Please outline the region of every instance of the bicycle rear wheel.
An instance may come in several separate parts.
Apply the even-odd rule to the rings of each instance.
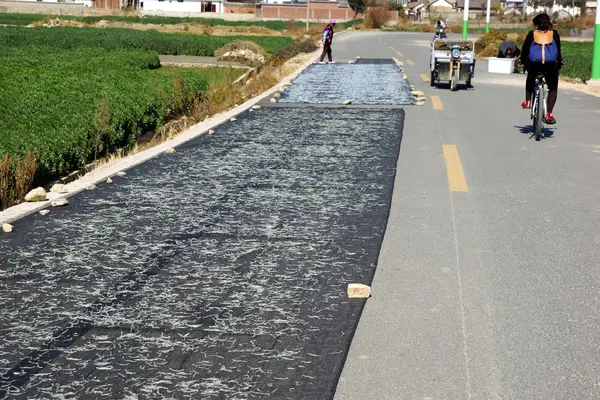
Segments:
[[[544,113],[544,97],[545,93],[543,85],[541,86],[538,91],[537,108],[534,119],[535,139],[536,141],[540,141],[542,136]]]

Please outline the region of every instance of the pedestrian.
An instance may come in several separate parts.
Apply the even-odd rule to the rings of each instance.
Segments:
[[[324,60],[326,55],[328,56],[329,64],[335,63],[332,58],[332,51],[331,47],[333,39],[334,33],[334,28],[336,24],[336,20],[333,19],[329,21],[329,24],[325,28],[322,36],[323,46],[323,51],[320,58],[319,63],[324,64]]]
[[[500,43],[497,58],[512,58],[517,59],[520,55],[520,51],[514,42],[509,40],[507,40]]]

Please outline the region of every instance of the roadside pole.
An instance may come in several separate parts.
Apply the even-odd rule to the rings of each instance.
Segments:
[[[490,27],[490,14],[491,0],[487,0],[487,4],[486,23],[486,27],[485,32],[488,33],[489,33]]]
[[[595,20],[594,41],[593,50],[592,67],[591,80],[596,82],[595,83],[600,85],[600,0],[596,0],[596,15]]]
[[[464,8],[463,23],[462,39],[466,41],[468,34],[468,28],[469,8],[469,0],[465,0]]]
[[[310,0],[307,0],[307,6],[306,23],[306,31],[308,34],[309,28],[309,16]]]

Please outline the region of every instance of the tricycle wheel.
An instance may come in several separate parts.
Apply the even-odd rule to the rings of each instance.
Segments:
[[[450,90],[452,91],[456,91],[459,77],[459,72],[458,68],[457,68],[452,71],[452,74],[450,82]]]
[[[430,77],[430,85],[431,87],[435,86],[435,77],[434,72],[431,72]]]

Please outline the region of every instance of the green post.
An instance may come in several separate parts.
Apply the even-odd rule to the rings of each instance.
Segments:
[[[592,67],[591,80],[600,80],[600,1],[596,1],[596,15],[594,37],[593,54],[592,63]]]
[[[491,0],[487,0],[487,4],[486,21],[486,25],[485,32],[488,33],[489,33],[490,27],[490,16]]]
[[[465,0],[464,8],[463,23],[462,39],[466,41],[468,34],[468,28],[469,8],[469,0]]]

